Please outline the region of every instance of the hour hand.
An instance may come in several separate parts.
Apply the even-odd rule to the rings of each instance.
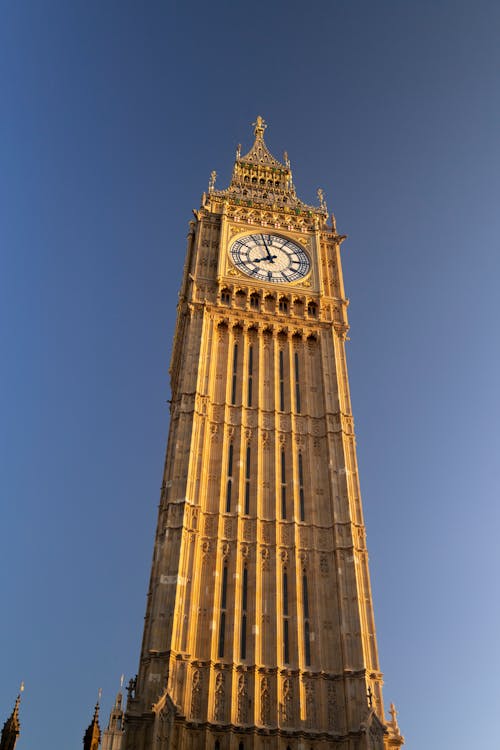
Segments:
[[[263,234],[261,234],[262,240],[267,253],[267,257],[262,260],[267,260],[272,263],[277,256],[275,255],[271,255]]]

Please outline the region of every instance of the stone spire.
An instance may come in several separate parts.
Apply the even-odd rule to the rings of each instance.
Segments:
[[[99,702],[101,691],[99,691],[99,698],[96,704],[92,721],[87,729],[83,739],[83,750],[98,750],[101,735],[99,723]]]
[[[388,736],[388,748],[396,750],[396,748],[400,748],[403,743],[404,745],[404,738],[401,734],[397,719],[397,713],[394,703],[391,703],[389,712],[391,716],[391,720],[387,722]]]
[[[21,683],[20,691],[16,699],[14,707],[11,714],[4,724],[0,738],[0,750],[14,750],[20,731],[19,709],[21,698],[21,694],[24,689],[24,683]]]
[[[111,711],[107,728],[103,731],[102,740],[102,750],[121,750],[124,733],[124,722],[123,699],[123,695],[120,689],[116,697],[115,703]],[[123,688],[123,675],[122,675],[120,687]]]

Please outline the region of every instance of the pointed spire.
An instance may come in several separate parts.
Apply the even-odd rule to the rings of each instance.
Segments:
[[[100,700],[102,693],[102,689],[99,689],[98,698],[94,711],[93,718],[85,733],[83,740],[83,750],[98,750],[101,735],[99,723],[99,716]]]
[[[245,156],[241,157],[241,151],[237,152],[237,162],[242,162],[248,164],[260,165],[264,167],[272,167],[284,170],[289,169],[281,163],[271,154],[266,145],[264,139],[264,132],[268,126],[259,114],[253,124],[254,128],[255,141],[251,149]]]
[[[120,750],[124,734],[124,713],[122,705],[123,701],[123,696],[122,692],[124,680],[124,675],[122,675],[120,681],[120,690],[117,695],[114,706],[111,710],[107,727],[102,734],[102,750]]]
[[[391,750],[399,748],[404,744],[404,738],[401,734],[397,719],[398,713],[394,704],[395,703],[391,703],[389,712],[391,716],[391,720],[387,722],[387,727],[389,731],[388,738],[388,748]]]
[[[14,707],[11,714],[4,724],[0,738],[0,750],[14,750],[15,745],[20,732],[19,708],[21,699],[21,694],[24,690],[24,682],[21,682],[20,691],[16,699]]]

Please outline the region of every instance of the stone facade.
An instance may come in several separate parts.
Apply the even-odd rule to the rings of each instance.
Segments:
[[[340,252],[344,236],[338,234],[334,216],[329,217],[322,191],[318,191],[320,206],[308,206],[297,198],[287,155],[281,163],[270,154],[264,142],[265,122],[257,117],[254,146],[245,157],[238,148],[231,184],[226,190],[215,190],[215,173],[190,226],[171,366],[171,419],[138,677],[129,692],[124,750],[353,750],[400,747],[403,741],[396,723],[385,722],[376,640],[345,353],[348,324]],[[276,247],[287,240],[307,256],[306,271],[295,281],[270,282],[254,277],[280,257]],[[253,235],[268,254],[253,260],[253,271],[237,266],[230,251],[236,241]]]

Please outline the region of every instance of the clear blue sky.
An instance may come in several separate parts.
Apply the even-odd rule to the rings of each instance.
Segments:
[[[221,187],[228,182],[236,144],[251,145],[251,124],[259,113],[268,120],[267,144],[278,155],[288,150],[299,195],[311,203],[321,185],[341,231],[349,235],[342,252],[352,327],[348,352],[379,645],[387,705],[396,701],[408,748],[468,750],[491,745],[492,720],[499,714],[499,474],[500,84],[500,4],[483,0],[318,0],[314,2],[191,3],[78,0],[5,0],[0,7],[0,413],[1,511],[0,724],[11,709],[21,679],[26,680],[19,750],[79,747],[100,686],[105,717],[124,673],[136,673],[168,421],[168,365],[188,222],[214,168]]]

